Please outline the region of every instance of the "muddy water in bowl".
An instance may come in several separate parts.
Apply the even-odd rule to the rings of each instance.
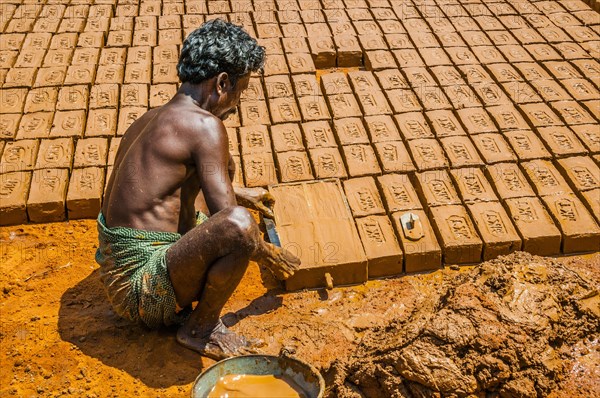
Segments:
[[[301,388],[292,380],[282,376],[266,375],[229,375],[221,377],[208,395],[208,398],[234,398],[259,397],[298,398],[306,398],[307,396]]]

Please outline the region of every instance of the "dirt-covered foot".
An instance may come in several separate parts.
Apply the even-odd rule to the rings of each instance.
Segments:
[[[205,334],[198,333],[194,329],[187,325],[182,326],[177,333],[177,341],[186,348],[193,350],[204,356],[218,361],[230,357],[258,353],[257,348],[261,346],[260,341],[252,339],[248,339],[231,331],[220,321],[212,331]]]

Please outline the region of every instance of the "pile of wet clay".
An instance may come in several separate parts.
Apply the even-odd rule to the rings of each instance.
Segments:
[[[325,373],[330,397],[541,397],[557,389],[566,372],[576,346],[598,340],[600,333],[600,298],[597,285],[551,259],[533,256],[520,252],[484,263],[464,273],[458,274],[406,317],[393,320],[386,326],[373,329],[368,332],[351,358],[334,362]]]

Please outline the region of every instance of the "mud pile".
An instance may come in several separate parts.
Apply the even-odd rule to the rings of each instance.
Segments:
[[[577,346],[589,345],[600,337],[600,297],[596,285],[554,260],[534,256],[524,253],[517,253],[482,264],[467,272],[458,275],[406,318],[393,320],[386,326],[369,331],[351,358],[334,362],[326,372],[329,397],[458,397],[475,396],[532,397],[545,396],[556,389],[567,372]]]

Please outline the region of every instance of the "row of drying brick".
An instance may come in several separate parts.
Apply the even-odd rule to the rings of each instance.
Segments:
[[[377,177],[377,182],[371,177],[355,178],[344,181],[344,188],[369,261],[369,277],[380,277],[405,272],[414,272],[439,268],[441,264],[472,263],[489,259],[521,249],[540,256],[600,250],[600,196],[598,167],[588,158],[570,158],[560,162],[561,167],[580,185],[594,186],[576,196],[555,168],[549,163],[534,162],[524,165],[528,177],[532,177],[536,195],[522,173],[516,165],[502,164],[488,167],[483,173],[481,169],[467,169],[418,173],[411,178],[407,175],[391,174]],[[401,218],[411,212],[414,219]]]
[[[474,135],[450,135],[439,138],[418,138],[403,142],[391,117],[379,116],[366,119],[368,131],[358,117],[334,120],[334,129],[326,120],[299,124],[285,124],[272,126],[270,135],[267,126],[240,127],[238,132],[229,127],[230,151],[235,156],[241,156],[244,172],[245,186],[264,186],[276,183],[337,177],[342,178],[400,172],[422,171],[449,168],[480,167],[489,164],[556,158],[588,154],[588,150],[571,130],[565,127],[552,127],[539,129],[541,139],[532,130],[517,130],[504,133],[485,133]],[[583,125],[576,129],[579,135],[586,138],[591,152],[597,155],[600,150],[598,125]]]

